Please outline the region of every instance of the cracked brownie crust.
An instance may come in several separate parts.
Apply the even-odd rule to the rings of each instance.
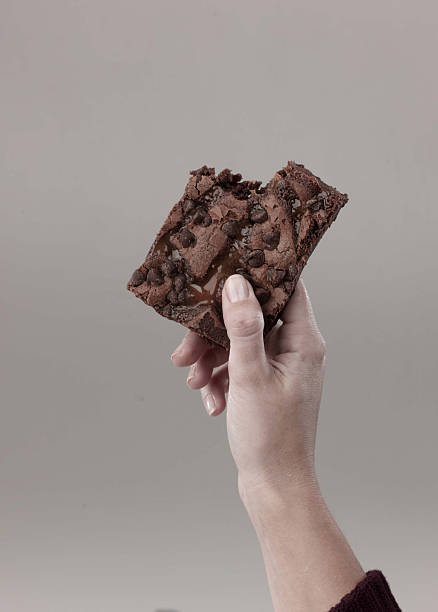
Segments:
[[[225,169],[216,176],[214,168],[203,167],[192,172],[183,196],[174,206],[151,247],[143,264],[135,270],[128,284],[128,289],[163,316],[178,322],[216,344],[228,348],[229,340],[222,320],[221,293],[226,278],[235,273],[241,274],[249,280],[262,307],[266,333],[274,326],[284,306],[294,290],[301,272],[313,250],[348,199],[346,195],[327,185],[300,164],[289,162],[284,168],[276,173],[270,182],[262,188],[260,181],[242,181],[242,176]]]

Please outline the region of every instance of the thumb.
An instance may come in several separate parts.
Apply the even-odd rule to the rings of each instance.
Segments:
[[[229,370],[230,380],[245,384],[258,382],[268,372],[269,366],[265,351],[263,335],[264,323],[262,310],[250,284],[243,276],[237,274],[229,277],[225,283],[222,295],[222,304],[224,321],[230,341]]]

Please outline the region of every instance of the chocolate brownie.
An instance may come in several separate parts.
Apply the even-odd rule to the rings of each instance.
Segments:
[[[242,176],[225,169],[216,175],[214,168],[203,167],[191,172],[183,197],[174,205],[150,249],[144,262],[133,274],[128,284],[128,289],[163,316],[178,322],[216,344],[228,348],[229,340],[222,320],[221,293],[226,278],[235,273],[242,274],[252,285],[263,310],[265,322],[265,333],[275,325],[283,308],[294,290],[301,272],[313,250],[348,199],[346,195],[329,186],[300,164],[289,162],[263,187],[260,181],[243,181]]]

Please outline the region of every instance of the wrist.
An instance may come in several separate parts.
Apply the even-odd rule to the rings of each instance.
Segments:
[[[241,478],[239,484],[242,499],[254,528],[262,550],[275,610],[316,610],[331,609],[343,596],[354,588],[364,576],[363,570],[325,504],[316,478],[305,478],[261,483],[257,486],[249,485]]]
[[[316,475],[313,469],[304,472],[289,474],[276,478],[252,478],[239,474],[238,481],[239,495],[253,523],[257,521],[259,517],[279,517],[284,513],[299,512],[305,509],[323,505],[323,500]]]

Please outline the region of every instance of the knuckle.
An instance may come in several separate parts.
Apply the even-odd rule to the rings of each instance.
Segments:
[[[314,343],[311,349],[310,354],[312,361],[318,364],[322,364],[324,362],[326,354],[326,344],[324,338],[319,334],[315,339]]]
[[[308,343],[299,352],[302,360],[316,366],[322,366],[325,360],[326,354],[326,344],[324,339],[319,333]]]
[[[236,312],[230,322],[229,327],[232,335],[236,337],[250,337],[259,334],[263,329],[264,323],[262,313],[254,312]]]

